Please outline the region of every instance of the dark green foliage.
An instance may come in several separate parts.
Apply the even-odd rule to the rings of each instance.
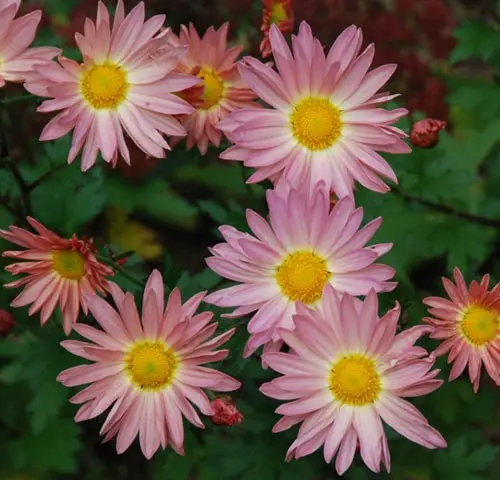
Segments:
[[[8,337],[0,339],[0,479],[10,480],[126,480],[323,480],[336,478],[333,465],[325,465],[321,451],[289,464],[283,460],[298,428],[275,435],[270,430],[279,417],[273,413],[279,403],[260,395],[257,387],[274,377],[274,372],[262,369],[259,356],[241,358],[248,336],[245,319],[220,319],[225,310],[202,303],[199,311],[213,311],[222,331],[236,326],[236,333],[227,345],[231,354],[216,367],[240,379],[244,386],[231,396],[245,417],[243,424],[230,428],[218,427],[205,417],[206,430],[198,430],[186,423],[185,457],[171,451],[158,452],[150,462],[146,462],[135,445],[121,456],[115,454],[114,445],[101,445],[98,431],[105,416],[80,425],[72,420],[78,408],[67,400],[79,390],[65,388],[55,380],[60,371],[84,362],[59,347],[64,338],[59,310],[42,329],[37,314],[28,317],[28,307],[10,309],[18,322]],[[25,227],[24,212],[63,236],[94,236],[101,260],[116,265],[122,259],[114,279],[124,290],[133,292],[140,306],[144,284],[153,267],[162,271],[167,295],[177,286],[185,300],[199,291],[223,288],[232,285],[206,267],[207,248],[223,240],[217,228],[226,224],[248,233],[245,212],[250,208],[266,216],[265,185],[245,185],[251,171],[242,165],[218,159],[221,149],[211,149],[203,159],[195,149],[186,153],[182,142],[163,160],[141,175],[124,175],[123,168],[113,170],[99,158],[95,167],[82,174],[78,157],[70,167],[66,162],[71,137],[43,144],[37,141],[39,132],[23,139],[27,151],[15,158],[0,159],[0,229],[16,224]],[[364,223],[382,215],[383,223],[372,242],[394,242],[393,248],[381,261],[396,268],[397,290],[380,296],[381,314],[398,302],[402,305],[401,329],[419,324],[427,312],[421,300],[428,295],[445,295],[440,279],[458,266],[469,281],[489,272],[494,282],[500,280],[500,82],[500,30],[492,15],[461,21],[454,33],[458,42],[448,62],[435,68],[448,86],[449,130],[441,132],[439,144],[433,149],[415,149],[411,155],[386,155],[398,175],[399,185],[384,195],[357,188],[356,201],[365,211]],[[345,477],[349,480],[393,479],[398,480],[497,480],[500,467],[500,390],[485,374],[477,396],[465,375],[426,397],[414,399],[415,404],[448,441],[450,448],[440,451],[425,450],[387,428],[392,460],[392,473],[372,474],[357,458]],[[67,32],[60,26],[75,21],[70,12],[85,1],[53,0],[41,2],[51,22],[37,37],[36,45],[64,46],[66,56],[79,59],[79,50],[67,44]],[[7,134],[23,124],[14,121],[25,113],[1,91],[0,107]],[[242,38],[259,30],[249,13],[241,18],[237,34]],[[20,290],[0,289],[0,309],[6,309]],[[2,269],[10,261],[1,257],[0,283],[12,282],[12,275]],[[445,357],[437,361],[445,380],[450,370]],[[118,223],[135,227],[121,232],[109,227]],[[0,251],[17,248],[0,238]],[[135,237],[134,252],[121,244]],[[411,122],[405,118],[399,126],[409,133]],[[12,165],[24,179],[24,187],[16,180]],[[149,243],[159,247],[159,255],[150,255]],[[25,112],[34,112],[38,101],[34,98]],[[431,350],[438,344],[428,339],[422,343]],[[423,112],[412,112],[413,120],[424,118]],[[92,323],[92,318],[81,316],[80,321]],[[260,2],[254,2],[254,11],[260,10]]]

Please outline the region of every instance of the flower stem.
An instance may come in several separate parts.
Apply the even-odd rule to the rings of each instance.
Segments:
[[[114,260],[102,255],[96,255],[96,258],[100,261],[110,266],[117,272],[122,276],[135,284],[143,289],[146,284],[142,281],[132,275],[119,265]]]
[[[393,188],[392,191],[407,201],[416,203],[441,213],[459,218],[483,225],[496,228],[500,228],[500,220],[484,217],[459,210],[449,206],[437,203],[415,196],[404,193],[397,188]]]

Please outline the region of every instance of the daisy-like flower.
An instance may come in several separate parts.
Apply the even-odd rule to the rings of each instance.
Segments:
[[[264,355],[265,362],[272,368],[283,375],[263,385],[260,390],[266,395],[281,400],[290,401],[279,406],[275,412],[284,415],[273,428],[273,432],[283,431],[301,422],[297,438],[290,447],[286,456],[287,461],[309,455],[323,446],[325,462],[330,463],[336,454],[336,470],[340,476],[350,467],[358,444],[363,462],[374,472],[380,472],[380,462],[390,471],[390,454],[381,419],[399,433],[412,441],[430,449],[446,447],[446,442],[415,407],[403,398],[427,395],[439,387],[443,381],[435,378],[439,371],[433,368],[436,359],[414,343],[433,328],[428,326],[416,326],[396,335],[398,318],[400,313],[399,304],[379,319],[377,295],[372,291],[363,302],[349,295],[339,296],[332,287],[328,286],[320,306],[314,311],[300,305],[295,320],[297,327],[294,332],[282,331],[283,338],[293,351],[289,353],[269,353]]]
[[[222,132],[215,126],[232,111],[247,107],[258,107],[253,101],[255,94],[241,79],[235,61],[241,52],[242,46],[228,48],[227,41],[227,33],[230,24],[226,23],[217,30],[211,26],[201,38],[192,24],[187,27],[182,25],[179,37],[170,30],[165,32],[165,37],[170,45],[178,47],[182,45],[187,45],[189,49],[188,54],[182,58],[178,66],[178,72],[195,75],[199,78],[199,84],[191,89],[180,93],[181,97],[187,99],[196,109],[192,114],[183,117],[182,122],[187,132],[187,148],[189,149],[196,145],[202,154],[206,153],[209,143],[219,147],[222,136]]]
[[[113,270],[96,259],[92,241],[78,239],[75,235],[70,239],[64,239],[32,218],[26,218],[38,235],[12,225],[8,231],[0,229],[0,237],[27,249],[22,251],[3,251],[2,256],[16,259],[21,262],[9,264],[5,269],[15,275],[27,274],[27,276],[4,285],[9,288],[26,287],[12,302],[10,306],[19,307],[30,305],[29,316],[40,311],[42,326],[47,322],[58,303],[62,314],[64,331],[68,336],[77,321],[81,306],[84,313],[88,313],[87,306],[83,296],[83,292],[92,293],[97,292],[104,294],[107,289],[108,282],[105,277],[114,275]]]
[[[263,13],[261,29],[264,36],[260,44],[259,49],[263,58],[269,56],[272,52],[269,37],[269,33],[271,25],[275,24],[281,32],[288,33],[292,31],[294,26],[294,17],[292,0],[263,0]]]
[[[209,267],[218,274],[241,284],[212,293],[205,300],[221,307],[240,307],[227,316],[238,317],[256,311],[248,325],[248,331],[252,335],[247,345],[245,356],[251,355],[259,346],[266,344],[265,351],[279,349],[282,343],[279,332],[280,328],[293,329],[294,325],[292,318],[298,301],[313,307],[321,300],[326,285],[331,284],[336,290],[354,295],[365,295],[373,288],[376,292],[393,290],[397,283],[386,281],[393,277],[395,269],[374,262],[392,247],[391,243],[364,247],[380,226],[382,219],[377,218],[358,231],[364,215],[361,208],[356,209],[352,197],[344,197],[330,210],[329,191],[320,183],[312,193],[284,185],[280,188],[267,191],[270,223],[253,211],[247,210],[246,218],[253,235],[243,233],[230,226],[223,226],[219,229],[226,242],[217,245],[209,250],[214,255],[206,260]]]
[[[449,353],[448,362],[453,364],[449,377],[450,381],[455,380],[464,370],[468,365],[468,371],[475,393],[479,388],[481,369],[483,363],[489,376],[500,385],[500,283],[496,284],[490,291],[488,288],[490,279],[489,275],[484,275],[480,283],[472,281],[468,288],[460,270],[456,267],[453,272],[455,284],[447,278],[442,279],[444,287],[450,299],[435,297],[424,298],[424,303],[429,306],[429,313],[432,317],[423,318],[424,322],[428,323],[434,327],[431,337],[443,341],[434,352],[438,356]]]
[[[130,155],[125,141],[124,132],[132,139],[139,148],[152,157],[165,158],[165,150],[171,149],[161,134],[180,136],[185,136],[185,128],[176,120],[175,115],[191,113],[194,109],[185,101],[172,93],[191,87],[198,82],[198,78],[173,72],[180,58],[187,51],[186,47],[166,48],[164,39],[156,37],[165,20],[165,15],[157,15],[145,21],[145,2],[141,2],[125,17],[123,1],[119,0],[112,25],[108,11],[103,3],[99,2],[96,22],[86,19],[84,34],[75,34],[76,41],[85,61],[81,64],[63,57],[59,57],[59,65],[55,62],[37,69],[40,77],[26,84],[26,88],[34,94],[53,98],[44,102],[37,111],[50,112],[62,110],[44,128],[39,140],[46,141],[56,139],[74,129],[68,163],[72,162],[83,148],[81,168],[84,172],[94,165],[99,151],[105,161],[115,166],[119,155],[130,165]]]
[[[218,125],[235,145],[220,154],[222,159],[242,161],[245,166],[258,169],[247,181],[251,183],[269,179],[276,182],[283,178],[296,185],[314,185],[322,179],[339,196],[352,195],[355,181],[374,191],[385,192],[390,189],[379,176],[398,182],[390,165],[376,152],[408,153],[411,149],[400,138],[408,135],[391,124],[408,113],[403,107],[388,112],[379,105],[397,96],[385,93],[375,94],[393,73],[396,65],[385,65],[368,72],[374,53],[374,45],[370,45],[359,55],[362,39],[361,30],[352,26],[343,31],[335,42],[326,57],[320,42],[314,38],[308,23],[302,22],[297,36],[292,36],[293,55],[277,25],[271,25],[270,40],[277,71],[252,57],[245,57],[238,66],[243,79],[271,109],[244,109],[236,111]]]
[[[28,74],[33,71],[36,67],[47,63],[60,53],[60,49],[52,47],[39,47],[29,48],[35,37],[36,31],[42,15],[41,10],[37,10],[15,19],[22,0],[2,0],[0,6],[0,87],[4,86],[7,81],[14,82],[24,82]]]
[[[209,312],[194,314],[205,294],[201,292],[182,304],[179,289],[172,290],[165,308],[163,281],[159,271],[153,271],[145,288],[141,320],[132,294],[123,292],[116,284],[110,281],[110,290],[118,311],[96,295],[86,297],[90,311],[104,331],[82,324],[75,326],[75,331],[93,343],[78,341],[63,341],[62,346],[70,352],[95,363],[75,367],[61,372],[57,379],[68,387],[91,384],[69,400],[73,403],[82,404],[74,419],[78,422],[96,417],[112,406],[100,431],[106,442],[117,436],[116,449],[119,454],[124,452],[138,435],[142,451],[146,458],[150,459],[160,446],[165,449],[168,444],[179,454],[184,454],[184,438],[183,417],[198,428],[205,428],[192,403],[205,415],[211,416],[215,413],[203,388],[224,392],[239,389],[240,382],[227,375],[201,365],[225,359],[229,350],[215,350],[233,336],[234,328],[213,338],[218,323],[212,322],[213,314]]]

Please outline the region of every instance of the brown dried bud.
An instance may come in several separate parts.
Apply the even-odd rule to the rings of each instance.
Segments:
[[[417,122],[412,126],[410,136],[411,143],[415,146],[421,148],[432,148],[438,143],[440,131],[446,128],[446,122],[439,120],[427,118]]]
[[[0,337],[6,337],[10,332],[15,325],[15,319],[13,315],[9,312],[6,310],[0,309]]]
[[[233,426],[242,422],[244,417],[239,411],[232,401],[231,397],[226,396],[215,399],[211,402],[211,406],[214,412],[211,418],[212,422],[217,425],[222,426]]]

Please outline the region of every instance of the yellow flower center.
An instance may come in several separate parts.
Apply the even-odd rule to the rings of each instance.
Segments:
[[[293,108],[290,118],[290,122],[293,134],[296,140],[303,146],[312,151],[318,151],[326,149],[332,146],[340,136],[342,124],[341,117],[341,111],[326,98],[322,98],[308,97],[297,103]]]
[[[204,83],[204,90],[202,95],[203,101],[203,105],[199,108],[207,110],[218,104],[223,97],[224,91],[224,81],[214,70],[209,67],[203,67],[197,75]]]
[[[62,277],[66,279],[79,280],[86,274],[86,270],[85,261],[82,255],[78,251],[70,250],[54,250],[52,253],[53,269]]]
[[[96,65],[84,73],[81,79],[80,84],[81,92],[85,100],[95,109],[116,109],[126,98],[129,88],[126,71],[121,67],[112,63],[105,63]]]
[[[168,349],[164,343],[160,341],[142,341],[134,345],[125,358],[126,369],[132,382],[141,390],[154,391],[158,391],[163,389],[171,384],[173,380],[179,364],[176,354],[172,350]]]
[[[354,406],[362,406],[375,403],[381,390],[381,380],[374,361],[366,356],[360,354],[344,355],[332,365],[330,377],[330,390],[336,400],[343,404]]]
[[[494,311],[479,307],[472,306],[463,312],[462,318],[460,323],[460,327],[463,335],[470,343],[478,347],[488,343],[495,339],[500,334],[500,312]]]
[[[281,2],[274,2],[271,9],[270,18],[270,23],[273,23],[278,24],[283,21],[287,19],[287,14],[283,3]]]
[[[288,254],[282,263],[277,267],[275,277],[277,282],[280,287],[283,294],[291,301],[299,301],[305,304],[312,304],[321,298],[323,290],[331,275],[327,268],[327,261],[312,251],[301,250]]]

